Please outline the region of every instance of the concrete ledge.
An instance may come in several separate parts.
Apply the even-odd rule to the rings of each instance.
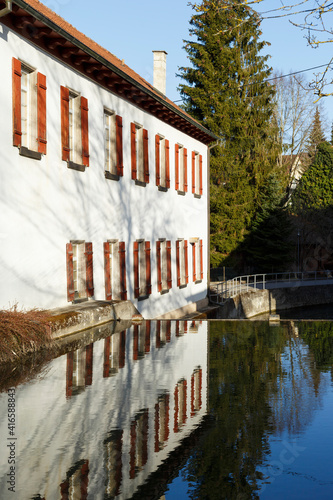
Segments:
[[[205,298],[195,302],[191,303],[181,308],[174,310],[153,319],[159,320],[166,319],[168,320],[171,319],[183,319],[188,316],[195,314],[200,314],[204,310],[208,308],[209,302],[209,298]]]
[[[50,315],[50,327],[53,337],[57,338],[73,334],[77,332],[113,321],[122,322],[120,321],[131,322],[133,318],[141,317],[134,305],[129,301],[93,301],[82,302],[78,304],[74,304],[61,308],[59,308],[48,311]]]
[[[266,290],[261,290],[253,289],[249,291],[241,293],[235,297],[227,300],[220,310],[220,318],[225,319],[243,319],[252,318],[258,315],[266,313],[272,314],[278,311],[301,307],[325,304],[333,304],[333,285],[318,285],[309,287],[303,286],[297,287]]]

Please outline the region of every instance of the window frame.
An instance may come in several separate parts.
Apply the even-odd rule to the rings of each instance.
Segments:
[[[188,241],[183,238],[179,238],[176,242],[176,256],[177,278],[177,286],[180,288],[185,288],[189,282],[188,261]]]
[[[134,180],[137,185],[144,187],[149,183],[149,159],[148,136],[148,131],[141,125],[135,122],[131,122],[131,168],[132,180]]]
[[[203,240],[198,238],[191,238],[190,243],[192,246],[192,277],[195,284],[203,281]]]
[[[143,239],[138,240],[134,241],[133,246],[134,270],[134,297],[139,300],[147,299],[152,292],[151,279],[151,271],[150,242]]]
[[[156,185],[160,191],[167,191],[170,187],[170,149],[169,140],[160,134],[155,134],[155,167],[156,181]]]
[[[104,106],[103,118],[104,126],[104,135],[105,177],[114,180],[118,180],[123,174],[123,154],[122,117]],[[106,118],[113,121],[107,126],[106,123]],[[108,138],[106,136],[108,130]]]
[[[72,240],[66,244],[66,256],[67,278],[67,301],[75,303],[85,301],[94,296],[93,269],[93,250],[92,243],[81,240]],[[79,259],[74,259],[74,248],[80,252]],[[80,287],[75,285],[75,280],[77,283],[79,279],[80,283]],[[75,279],[75,271],[77,275],[77,279]]]
[[[126,279],[126,254],[125,243],[115,239],[111,239],[104,243],[104,265],[105,287],[105,300],[127,300]]]
[[[192,151],[192,193],[196,198],[200,198],[203,193],[203,158],[200,153],[196,151]]]
[[[179,195],[184,195],[188,192],[187,169],[187,157],[188,159],[187,148],[180,144],[178,142],[175,146],[175,188]]]
[[[162,294],[169,292],[172,287],[172,281],[171,258],[171,241],[164,238],[163,239],[159,239],[156,243],[157,274],[157,290]]]

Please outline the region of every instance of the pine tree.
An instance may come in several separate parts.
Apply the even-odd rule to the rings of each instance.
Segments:
[[[221,138],[220,144],[212,150],[211,167],[211,252],[213,265],[221,264],[221,260],[238,246],[243,239],[249,228],[260,199],[263,187],[269,174],[275,166],[278,153],[277,136],[272,119],[274,90],[272,86],[265,82],[271,71],[266,64],[267,56],[259,55],[266,43],[260,40],[259,19],[256,13],[249,7],[241,4],[236,0],[202,0],[201,5],[191,4],[195,12],[190,21],[190,35],[195,39],[186,42],[185,49],[192,66],[180,68],[180,75],[184,81],[179,87],[186,111]]]
[[[319,145],[327,140],[323,131],[322,124],[319,109],[317,105],[311,127],[306,149],[311,163],[315,156]]]

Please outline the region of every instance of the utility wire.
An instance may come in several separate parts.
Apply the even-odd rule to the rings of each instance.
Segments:
[[[273,77],[265,80],[263,81],[266,82],[271,81],[286,77],[291,76],[309,71],[317,69],[324,67],[328,67],[330,65],[331,61],[329,63],[313,67],[302,70],[301,70],[287,74]],[[180,100],[172,101],[175,103],[184,101],[181,99]]]

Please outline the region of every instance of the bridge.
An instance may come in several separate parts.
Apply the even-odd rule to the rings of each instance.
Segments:
[[[291,272],[273,273],[239,276],[229,280],[224,281],[212,282],[210,286],[209,297],[211,302],[218,305],[223,305],[227,299],[234,297],[243,292],[254,290],[289,288],[305,287],[323,285],[333,285],[333,270],[325,270],[323,271]]]

